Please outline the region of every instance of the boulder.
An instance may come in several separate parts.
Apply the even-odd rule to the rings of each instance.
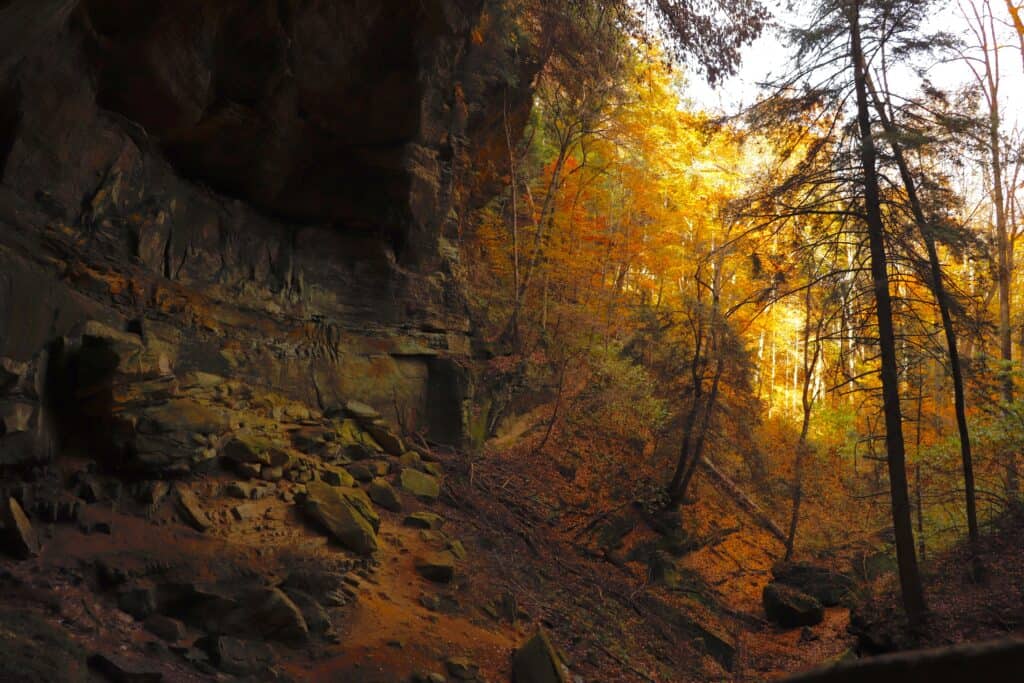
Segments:
[[[444,522],[444,520],[441,516],[431,512],[423,512],[410,513],[402,522],[405,526],[422,529],[429,529],[433,530],[440,529]]]
[[[0,357],[0,394],[5,394],[12,391],[22,382],[22,378],[28,373],[28,364],[5,357]]]
[[[475,681],[479,672],[479,666],[474,662],[465,657],[451,657],[445,661],[445,666],[448,673],[453,679],[460,681]]]
[[[378,455],[382,452],[378,447],[375,449],[363,444],[349,444],[344,447],[343,452],[338,455],[337,459],[345,462],[360,461],[369,459]]]
[[[252,490],[253,489],[252,485],[244,482],[232,482],[227,485],[224,490],[226,495],[232,498],[247,500],[251,498]]]
[[[286,467],[292,458],[280,448],[278,444],[269,439],[251,434],[238,434],[227,443],[222,452],[223,456],[234,463],[241,464],[249,464],[273,467]]]
[[[386,453],[396,456],[401,456],[406,450],[404,443],[400,437],[392,432],[388,426],[382,421],[376,421],[371,423],[363,424],[364,429],[380,446]]]
[[[375,453],[382,453],[382,448],[370,435],[363,431],[356,420],[346,418],[339,427],[336,440],[348,456],[356,460],[371,456]]]
[[[838,605],[854,589],[854,581],[847,576],[823,567],[804,562],[779,562],[772,566],[772,576],[774,582],[787,585],[815,598],[824,606],[829,607]]]
[[[40,543],[33,527],[18,501],[10,496],[2,505],[0,509],[0,522],[3,526],[2,534],[3,548],[8,554],[19,559],[25,559],[37,555],[40,550]]]
[[[404,468],[401,473],[400,478],[400,483],[402,488],[418,498],[430,501],[436,500],[440,493],[440,484],[436,478],[412,468]]]
[[[235,464],[234,469],[239,475],[247,479],[257,479],[261,477],[262,466],[257,463],[248,463],[242,462]]]
[[[179,483],[175,485],[175,494],[178,512],[184,522],[198,531],[204,532],[213,526],[211,521],[203,509],[194,493],[185,485]]]
[[[144,625],[145,629],[163,640],[174,643],[183,640],[186,635],[185,625],[181,621],[159,614],[152,614],[145,620]]]
[[[90,668],[99,673],[107,680],[117,683],[162,683],[164,674],[156,670],[146,668],[144,664],[137,663],[117,655],[109,655],[101,653],[96,653],[89,656],[87,661]]]
[[[335,436],[333,432],[329,432],[322,426],[312,426],[291,430],[290,435],[291,444],[294,448],[303,453],[313,455],[318,455],[323,452],[327,441]]]
[[[465,560],[468,554],[463,543],[457,539],[450,540],[447,545],[447,549],[457,560]]]
[[[537,634],[515,652],[512,659],[512,683],[571,683],[568,671],[544,630],[540,629]]]
[[[320,481],[333,486],[337,486],[352,487],[355,483],[355,479],[348,471],[329,467],[325,467],[320,474]]]
[[[139,433],[155,434],[175,432],[182,432],[206,435],[223,433],[229,429],[229,419],[225,410],[191,399],[183,398],[172,400],[162,404],[148,408],[142,412],[138,424]]]
[[[390,511],[396,512],[400,512],[402,508],[402,503],[397,493],[387,480],[379,477],[377,477],[370,482],[367,488],[367,494],[372,501],[379,506]]]
[[[300,643],[308,640],[310,631],[300,608],[288,595],[278,588],[270,588],[246,598],[242,607],[237,611],[235,619],[228,619],[229,628],[237,624],[237,632],[244,633],[247,628],[254,627],[262,639],[290,643]]]
[[[454,577],[455,567],[455,558],[451,553],[445,552],[439,553],[431,553],[419,559],[415,563],[415,568],[420,575],[429,580],[440,583],[450,583]]]
[[[232,516],[238,521],[245,521],[254,518],[263,514],[266,508],[265,504],[257,502],[251,502],[234,506],[231,510]]]
[[[281,589],[255,585],[252,580],[238,579],[214,584],[191,582],[161,584],[156,588],[158,611],[213,634],[291,643],[301,643],[308,640],[309,630],[300,608]]]
[[[299,589],[285,586],[282,589],[300,610],[311,635],[322,635],[330,630],[332,626],[331,618],[322,605],[311,594]]]
[[[379,527],[379,518],[373,510],[369,500],[359,489],[332,486],[319,482],[310,482],[307,486],[307,492],[304,505],[306,513],[324,527],[343,545],[354,552],[364,555],[370,555],[378,549],[376,533]]]
[[[223,633],[219,626],[226,616],[237,610],[243,603],[245,587],[227,586],[211,583],[187,581],[162,583],[153,588],[157,609],[160,613],[180,619],[186,623],[207,630],[212,633]]]
[[[781,626],[788,628],[794,628],[802,626],[812,626],[821,622],[824,617],[824,610],[820,602],[813,597],[787,585],[778,583],[769,583],[764,589],[762,599],[765,612],[769,620]]]
[[[905,683],[909,681],[921,681],[929,683],[972,683],[976,681],[1009,681],[1017,677],[1024,657],[1024,642],[1017,637],[1007,637],[999,639],[949,645],[926,649],[915,649],[908,643],[909,650],[872,656],[855,657],[848,650],[845,656],[812,670],[786,679],[788,683]]]
[[[260,473],[260,478],[265,481],[272,482],[280,481],[284,476],[284,471],[282,467],[276,466],[263,466]]]
[[[32,425],[31,419],[35,410],[35,406],[29,403],[19,402],[4,402],[0,404],[0,436],[6,436],[29,431]]]
[[[412,683],[446,683],[447,679],[443,674],[436,672],[426,672],[420,671],[413,674],[411,679]]]
[[[389,474],[390,470],[390,464],[384,460],[374,460],[364,463],[374,477],[383,477]]]
[[[440,463],[434,462],[425,462],[421,464],[422,469],[427,473],[436,477],[442,477],[444,474],[444,468]]]
[[[366,462],[362,462],[348,465],[346,469],[349,475],[357,481],[364,483],[371,481],[375,475]]]
[[[157,609],[157,595],[155,589],[148,587],[140,587],[123,590],[118,596],[118,608],[139,620],[145,619],[154,613]]]
[[[379,531],[380,525],[380,518],[371,501],[365,492],[357,488],[350,488],[340,487],[337,490],[344,499],[364,518],[368,521],[375,533]]]
[[[212,663],[224,672],[237,676],[249,676],[263,672],[275,662],[274,651],[265,643],[240,639],[228,636],[208,636],[196,641],[196,647],[207,653]]]
[[[361,402],[352,400],[345,403],[344,409],[347,415],[361,422],[365,422],[370,423],[381,418],[381,415],[373,407]]]

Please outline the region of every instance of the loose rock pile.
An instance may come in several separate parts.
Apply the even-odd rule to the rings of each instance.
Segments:
[[[377,509],[392,513],[436,502],[441,496],[443,468],[409,447],[372,407],[352,400],[338,413],[327,415],[268,391],[210,373],[177,370],[176,348],[154,335],[122,331],[92,320],[28,364],[0,358],[0,462],[9,476],[0,482],[0,550],[19,560],[37,556],[43,544],[31,517],[44,524],[75,524],[82,534],[117,534],[110,512],[136,515],[157,525],[177,522],[211,538],[230,537],[236,525],[265,534],[274,508],[291,515],[328,536],[328,552],[339,558],[330,571],[296,571],[284,576],[236,573],[230,567],[214,568],[212,580],[196,580],[202,570],[127,552],[101,554],[95,561],[96,589],[199,672],[274,677],[275,648],[336,640],[333,612],[352,604],[377,567],[383,521]],[[443,547],[416,559],[416,570],[428,581],[451,583],[466,548],[440,531],[444,519],[435,512],[413,511],[405,519]],[[96,653],[89,665],[106,675],[131,676],[130,667],[113,655]],[[76,448],[73,459],[59,458],[48,425],[55,422]],[[59,394],[47,396],[48,378],[58,377]],[[471,667],[457,669],[463,680]]]

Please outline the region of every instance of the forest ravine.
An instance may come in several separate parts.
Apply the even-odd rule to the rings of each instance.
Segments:
[[[1012,680],[1024,662],[1021,465],[1024,442],[1024,319],[1020,268],[1024,24],[1015,0],[803,0],[783,9],[741,0],[153,0],[0,0],[0,597],[0,681],[586,682]]]

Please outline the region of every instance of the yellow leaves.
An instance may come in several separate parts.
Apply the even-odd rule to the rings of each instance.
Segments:
[[[515,197],[510,189],[483,218],[473,241],[472,266],[485,284],[483,298],[490,311],[511,305],[517,262],[522,292],[519,326],[540,328],[562,318],[564,328],[591,335],[598,329],[604,338],[628,337],[645,305],[678,308],[693,294],[693,274],[734,227],[723,224],[724,206],[743,191],[742,170],[748,162],[739,135],[725,126],[711,126],[703,114],[684,109],[677,75],[670,72],[660,58],[639,56],[631,67],[635,71],[609,101],[579,100],[590,93],[565,93],[557,82],[539,85],[539,105],[534,109],[530,151],[517,162]],[[485,336],[494,337],[502,330],[490,330]]]

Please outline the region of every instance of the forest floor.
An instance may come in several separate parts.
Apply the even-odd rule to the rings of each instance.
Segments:
[[[274,644],[274,671],[280,680],[404,683],[416,672],[444,672],[450,658],[464,658],[479,668],[478,680],[508,681],[512,652],[541,628],[548,632],[578,682],[769,681],[847,656],[856,645],[847,608],[829,608],[822,623],[806,629],[782,629],[765,621],[760,596],[782,547],[703,480],[695,492],[701,503],[683,506],[677,535],[631,495],[644,454],[631,462],[607,451],[613,445],[594,435],[574,434],[570,443],[553,442],[540,452],[528,436],[485,455],[434,452],[445,472],[443,495],[431,504],[405,496],[403,512],[380,511],[379,549],[372,560],[355,560],[310,526],[291,501],[297,485],[281,480],[272,495],[241,505],[223,493],[235,477],[216,471],[188,484],[214,525],[203,533],[187,527],[172,504],[140,510],[105,499],[85,505],[77,524],[39,524],[44,551],[28,561],[0,560],[0,598],[17,612],[0,612],[0,640],[24,627],[22,621],[37,618],[60,628],[68,642],[52,637],[49,651],[81,649],[121,661],[127,670],[161,673],[165,681],[216,680],[219,674],[204,663],[192,641],[204,634],[191,623],[172,643],[155,636],[147,620],[130,617],[121,599],[127,586],[158,579],[164,585],[188,584],[200,593],[216,583],[279,585],[311,568],[336,580],[353,598],[327,610],[333,624],[323,636],[292,646]],[[879,650],[982,639],[1024,631],[1024,515],[1008,515],[982,541],[983,580],[970,580],[964,547],[956,549],[925,567],[932,615],[928,633],[914,644],[895,639],[899,611],[890,590],[855,611],[855,626],[875,639]],[[467,551],[450,583],[429,582],[416,571],[416,560],[457,538]],[[406,513],[432,511],[443,518],[442,534],[404,525]],[[666,536],[682,546],[667,567],[658,564]]]
[[[126,500],[99,500],[84,506],[77,524],[39,524],[43,553],[27,561],[0,560],[0,600],[17,611],[0,616],[0,639],[20,629],[21,619],[39,619],[61,629],[46,657],[61,649],[103,654],[131,674],[160,674],[165,681],[212,680],[218,676],[192,642],[204,635],[203,622],[187,621],[180,636],[169,642],[155,635],[147,620],[126,614],[122,596],[138,584],[185,585],[200,593],[216,585],[281,585],[311,567],[346,586],[354,599],[328,610],[333,625],[325,636],[297,645],[274,644],[274,672],[281,680],[405,683],[416,672],[444,672],[449,658],[462,657],[479,667],[479,681],[509,681],[511,654],[543,626],[580,682],[752,681],[775,677],[830,659],[848,647],[844,610],[833,610],[811,636],[770,626],[760,618],[759,594],[771,565],[770,542],[726,511],[690,505],[703,532],[717,539],[687,554],[681,582],[670,587],[652,579],[641,550],[657,538],[635,506],[615,504],[592,493],[609,485],[595,471],[573,465],[580,455],[565,451],[564,458],[512,450],[474,459],[459,453],[437,453],[447,472],[442,500],[431,504],[407,498],[401,514],[381,510],[380,548],[371,562],[355,560],[309,524],[290,501],[291,482],[277,482],[277,493],[245,504],[241,520],[234,514],[239,501],[223,494],[234,478],[230,473],[212,473],[188,485],[214,525],[204,533],[186,526],[172,502],[140,511]],[[449,585],[427,581],[415,570],[416,559],[457,537],[469,552]],[[433,511],[444,518],[441,535],[403,525],[404,515],[418,510]],[[106,680],[91,670],[80,680]],[[72,460],[63,464],[73,471],[84,465]]]
[[[585,681],[760,681],[778,678],[834,660],[849,652],[855,641],[846,631],[850,612],[845,608],[828,609],[823,623],[810,629],[783,629],[765,621],[760,594],[771,577],[771,565],[781,557],[782,547],[772,536],[755,525],[708,483],[699,483],[696,493],[702,504],[684,506],[682,512],[688,547],[676,564],[679,580],[669,585],[652,574],[647,551],[659,538],[646,514],[638,512],[627,494],[643,465],[612,465],[616,455],[608,449],[621,448],[594,435],[574,434],[570,444],[551,443],[541,452],[534,451],[538,440],[521,434],[519,440],[503,442],[504,448],[474,462],[472,478],[466,478],[467,497],[478,511],[473,524],[505,526],[504,547],[486,555],[496,562],[511,554],[523,558],[503,574],[562,644]],[[663,605],[690,615],[725,637],[735,654],[728,673],[695,640],[682,623],[667,618]]]
[[[936,647],[960,643],[1024,635],[1024,509],[1016,509],[996,518],[982,533],[975,562],[969,545],[964,542],[923,565],[923,579],[929,612],[925,629],[913,636],[907,636],[906,622],[895,585],[891,582],[857,610],[853,628],[858,634],[861,648],[868,652],[884,652],[922,647]]]

